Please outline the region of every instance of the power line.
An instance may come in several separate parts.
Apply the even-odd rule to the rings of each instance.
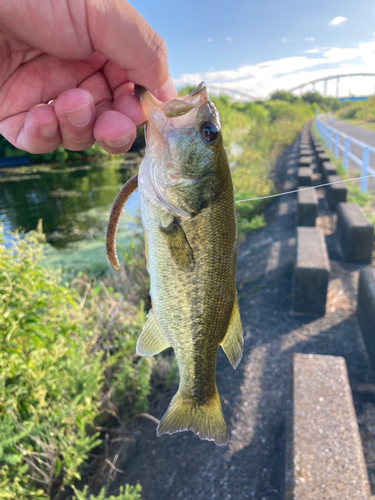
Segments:
[[[323,187],[344,182],[348,182],[358,180],[360,180],[364,178],[372,177],[371,173],[369,175],[357,177],[354,178],[341,180],[328,183],[322,184],[315,186],[301,188],[290,191],[285,192],[272,195],[242,200],[235,200],[235,203],[239,203],[244,202],[261,200],[271,198],[273,198],[290,194],[296,193],[300,191],[309,190]]]

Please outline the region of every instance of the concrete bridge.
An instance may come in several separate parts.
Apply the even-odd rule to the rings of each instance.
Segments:
[[[230,98],[232,102],[250,102],[255,100],[255,97],[251,95],[244,92],[219,86],[213,85],[207,85],[208,93],[213,97],[217,97],[221,95],[226,95]]]
[[[338,74],[324,77],[310,81],[289,89],[289,92],[296,93],[300,95],[308,91],[319,92],[324,96],[333,96],[340,99],[353,99],[364,98],[375,93],[375,73],[351,73],[349,74]],[[360,92],[353,89],[360,88]]]

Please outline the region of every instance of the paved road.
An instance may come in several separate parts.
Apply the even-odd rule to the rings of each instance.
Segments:
[[[360,141],[371,146],[375,147],[375,132],[361,127],[355,126],[342,120],[335,120],[331,126]],[[349,159],[349,169],[353,174],[360,173],[360,166],[351,159]],[[359,158],[362,159],[362,148],[352,143],[350,151]],[[375,190],[375,178],[369,178],[368,183],[368,189]],[[375,154],[371,153],[370,156],[370,166],[375,172]],[[344,146],[344,138],[340,138],[340,143]],[[321,120],[328,124],[328,117]],[[340,156],[342,156],[343,152],[340,152]]]

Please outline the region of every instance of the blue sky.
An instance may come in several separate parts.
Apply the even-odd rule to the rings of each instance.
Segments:
[[[336,0],[292,1],[268,0],[256,1],[240,0],[190,1],[174,0],[132,0],[132,4],[165,40],[168,48],[171,74],[178,86],[188,83],[196,83],[202,79],[209,83],[245,91],[263,98],[277,88],[288,88],[322,76],[339,73],[367,71],[375,72],[375,0],[340,1]]]

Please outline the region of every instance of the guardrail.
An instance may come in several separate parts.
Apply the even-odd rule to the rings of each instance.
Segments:
[[[343,165],[346,170],[348,167],[348,161],[350,157],[361,169],[361,190],[363,193],[367,191],[368,175],[372,175],[375,179],[375,170],[369,167],[371,153],[375,155],[375,148],[356,139],[324,123],[317,116],[315,119],[317,131],[323,140],[329,151],[334,152],[334,158],[338,157],[341,150],[343,154]],[[353,154],[350,149],[352,144],[356,144],[362,148],[362,159]],[[340,138],[344,138],[344,144],[340,143]]]

